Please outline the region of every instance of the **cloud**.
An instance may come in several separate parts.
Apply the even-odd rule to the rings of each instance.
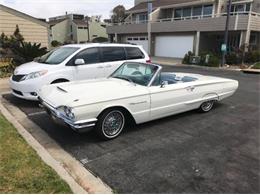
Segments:
[[[119,0],[0,0],[0,4],[7,6],[22,12],[33,16],[39,18],[48,18],[60,15],[64,15],[66,12],[71,13],[82,14],[91,16],[92,15],[102,15],[103,18],[108,18],[110,15],[113,8],[118,5],[124,5],[128,9],[134,5],[134,0],[123,0],[125,1]]]

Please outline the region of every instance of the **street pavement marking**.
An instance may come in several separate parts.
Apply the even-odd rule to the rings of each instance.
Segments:
[[[81,159],[80,162],[84,165],[88,163],[89,161],[89,159],[87,158],[83,158],[85,159]]]

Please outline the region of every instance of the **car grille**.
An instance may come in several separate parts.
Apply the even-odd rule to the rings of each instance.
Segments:
[[[23,96],[22,92],[18,91],[13,89],[13,92],[21,96]]]
[[[20,82],[21,80],[25,75],[13,75],[12,78],[12,80],[16,82]]]

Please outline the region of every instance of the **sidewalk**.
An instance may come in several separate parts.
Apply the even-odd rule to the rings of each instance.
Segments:
[[[151,57],[152,64],[153,63],[161,65],[175,66],[190,67],[194,67],[204,69],[211,69],[226,70],[237,71],[241,71],[240,67],[236,66],[232,66],[216,67],[204,66],[188,64],[182,64],[182,59],[178,58],[174,58],[158,57]]]
[[[177,65],[182,64],[182,59],[180,58],[175,58],[159,57],[151,57],[152,64],[153,63],[157,64],[170,65]]]
[[[0,93],[4,93],[10,91],[9,83],[7,82],[9,82],[9,78],[3,78],[5,79],[0,79]]]

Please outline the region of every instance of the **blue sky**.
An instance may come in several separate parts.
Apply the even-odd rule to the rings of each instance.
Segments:
[[[109,17],[113,8],[118,5],[124,5],[128,9],[134,5],[134,0],[0,0],[0,4],[7,6],[20,11],[38,18],[47,18],[59,15],[64,15],[66,11],[69,13],[77,13],[91,16],[92,15],[102,15],[103,20],[104,19]]]

